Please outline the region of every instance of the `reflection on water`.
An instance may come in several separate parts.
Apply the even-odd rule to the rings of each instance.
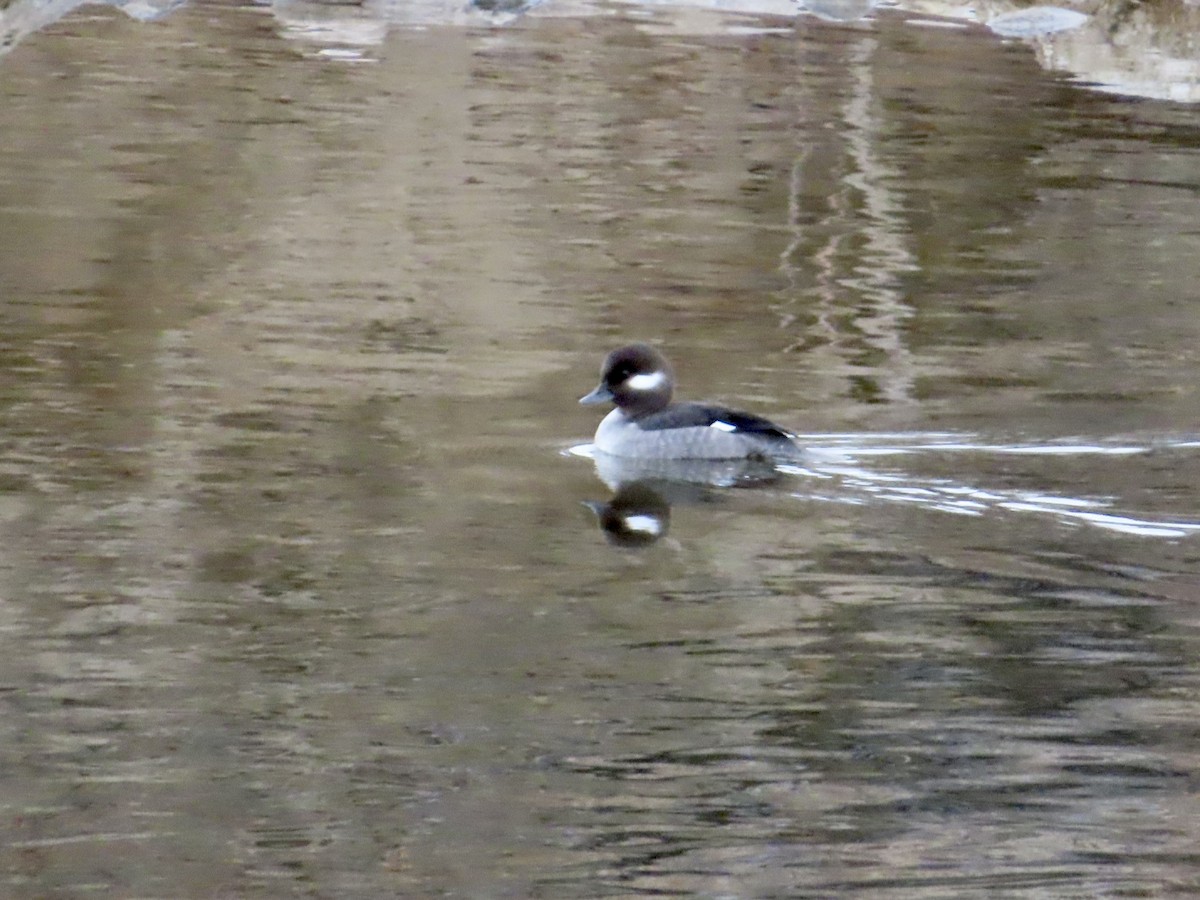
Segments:
[[[892,13],[855,28],[815,22],[781,33],[674,27],[667,11],[607,7],[603,15],[526,18],[506,29],[432,28],[383,34],[375,65],[336,65],[302,52],[263,9],[192,4],[148,26],[101,8],[27,35],[0,61],[0,666],[3,895],[204,897],[1077,896],[1192,894],[1197,886],[1198,509],[1195,141],[1193,117],[1170,105],[1116,101],[1039,74],[1024,48],[977,29],[916,28]],[[563,451],[596,426],[574,401],[603,349],[630,338],[666,340],[688,390],[811,432],[812,461],[792,473],[607,473]]]

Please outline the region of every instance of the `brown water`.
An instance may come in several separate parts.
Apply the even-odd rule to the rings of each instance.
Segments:
[[[3,894],[14,897],[1066,897],[1187,895],[1200,889],[1200,609],[1199,153],[1194,109],[1094,95],[1039,72],[1027,50],[980,31],[918,27],[891,13],[854,27],[805,20],[777,35],[723,32],[721,20],[615,6],[590,16],[526,18],[505,29],[439,28],[394,32],[362,62],[303,52],[258,8],[199,4],[147,25],[90,7],[27,39],[0,61],[0,699]],[[824,456],[760,489],[680,491],[665,538],[636,550],[609,543],[582,502],[609,498],[589,459],[566,451],[590,436],[597,413],[576,405],[610,346],[632,337],[662,340],[689,394],[737,403],[799,428]]]

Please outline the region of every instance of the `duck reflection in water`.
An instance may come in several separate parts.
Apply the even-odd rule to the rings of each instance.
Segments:
[[[584,505],[593,512],[602,531],[611,544],[634,548],[649,546],[663,538],[669,530],[671,509],[665,498],[648,483],[635,482],[618,489],[608,501],[585,501]]]
[[[585,505],[595,514],[599,525],[609,542],[617,546],[637,548],[651,545],[668,534],[672,505],[696,505],[713,501],[713,489],[761,486],[775,482],[782,476],[772,463],[759,459],[709,461],[705,460],[642,460],[618,458],[602,453],[593,453],[592,457],[598,476],[614,493],[607,501],[586,501]]]

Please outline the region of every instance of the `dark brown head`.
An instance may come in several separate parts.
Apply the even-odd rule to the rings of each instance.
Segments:
[[[642,343],[635,343],[614,350],[606,358],[601,368],[601,380],[599,386],[578,401],[583,404],[613,403],[628,415],[634,418],[663,409],[670,403],[674,382],[673,370],[667,360],[655,347]]]

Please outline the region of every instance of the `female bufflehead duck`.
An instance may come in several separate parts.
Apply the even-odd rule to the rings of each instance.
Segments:
[[[614,403],[617,407],[602,420],[594,436],[594,448],[612,456],[637,458],[726,460],[737,459],[796,460],[802,453],[792,434],[770,421],[754,415],[700,403],[670,403],[675,379],[667,359],[652,346],[636,343],[612,351],[603,362],[600,385],[578,401],[583,404]]]

